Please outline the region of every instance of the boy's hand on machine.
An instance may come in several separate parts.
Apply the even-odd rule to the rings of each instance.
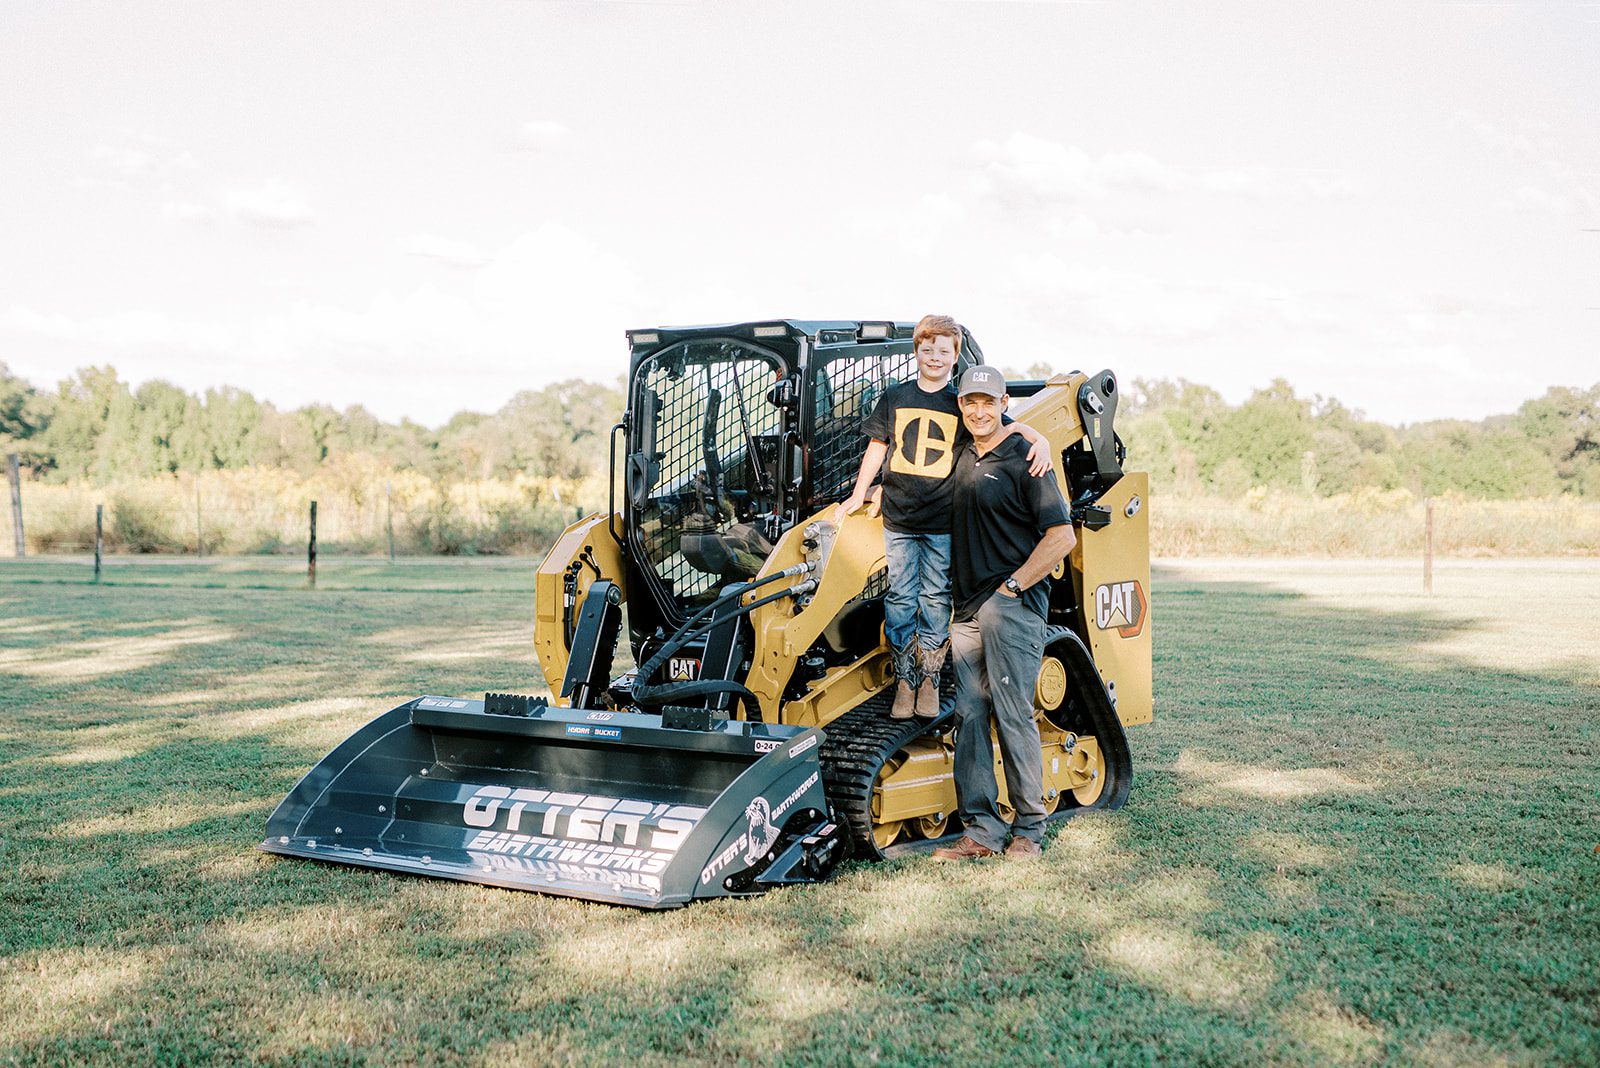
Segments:
[[[1041,437],[1032,443],[1027,458],[1029,462],[1029,473],[1034,476],[1044,476],[1052,470],[1050,451],[1047,439]]]
[[[881,506],[881,487],[875,487],[864,497],[860,497],[853,494],[836,506],[833,519],[836,524],[842,524],[845,517],[858,511],[865,505],[868,517],[878,517]]]

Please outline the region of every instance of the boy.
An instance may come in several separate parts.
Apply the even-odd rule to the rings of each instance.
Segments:
[[[916,715],[932,719],[940,713],[936,678],[949,647],[950,587],[951,475],[958,435],[965,435],[952,377],[961,352],[961,327],[949,316],[928,315],[919,321],[912,335],[919,377],[888,389],[862,427],[870,439],[852,494],[836,508],[836,522],[867,503],[871,484],[887,458],[880,497],[872,499],[869,515],[883,514],[889,587],[884,600],[886,637],[891,648],[898,685],[890,717],[903,720]],[[1030,472],[1036,476],[1051,470],[1047,444],[1037,431],[1008,422],[1003,435],[1019,432],[1033,444],[1028,454]]]

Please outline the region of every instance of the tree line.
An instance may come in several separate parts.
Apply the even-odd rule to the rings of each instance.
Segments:
[[[404,420],[387,423],[357,404],[340,411],[322,404],[285,411],[240,389],[208,389],[202,396],[158,380],[133,388],[109,366],[82,369],[50,391],[38,389],[0,364],[0,451],[19,453],[32,478],[50,482],[87,481],[100,484],[179,473],[266,467],[312,474],[334,461],[356,456],[444,481],[535,475],[577,480],[605,473],[610,429],[626,406],[622,387],[575,379],[518,394],[494,413],[460,412],[439,429]],[[1149,470],[1156,485],[1178,492],[1237,494],[1258,486],[1327,497],[1364,487],[1496,499],[1573,495],[1600,499],[1600,384],[1587,388],[1554,387],[1510,413],[1477,421],[1437,420],[1396,427],[1370,420],[1333,399],[1300,396],[1281,379],[1235,406],[1213,388],[1186,381],[1136,379],[1124,393],[1118,428],[1131,453],[1130,466]]]
[[[461,412],[436,430],[407,419],[389,424],[357,404],[340,411],[320,403],[286,411],[235,388],[208,389],[200,396],[160,380],[132,388],[109,366],[84,369],[59,383],[54,392],[38,390],[0,364],[0,450],[19,453],[34,478],[52,482],[86,480],[100,484],[172,474],[260,467],[286,469],[306,476],[337,460],[357,456],[445,481],[509,477],[530,473],[562,479],[583,479],[604,467],[609,429],[619,419],[625,403],[621,388],[576,379],[517,394],[495,414]]]
[[[1279,379],[1238,405],[1229,405],[1214,388],[1183,381],[1135,381],[1120,433],[1157,485],[1233,493],[1257,487],[1293,490],[1324,498],[1366,487],[1382,490],[1405,489],[1420,497],[1452,493],[1482,499],[1536,498],[1567,494],[1600,499],[1600,384],[1587,388],[1554,387],[1510,413],[1479,420],[1436,420],[1395,427],[1367,419],[1334,399],[1298,397],[1288,382]]]

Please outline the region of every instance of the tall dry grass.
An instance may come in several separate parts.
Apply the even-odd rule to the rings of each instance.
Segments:
[[[573,480],[529,476],[441,483],[414,472],[346,463],[304,477],[289,471],[259,468],[127,481],[110,486],[27,484],[23,488],[26,539],[30,552],[69,553],[93,551],[96,505],[104,505],[105,550],[123,553],[170,552],[247,554],[304,551],[308,536],[309,503],[317,500],[319,550],[362,554],[387,552],[391,520],[398,554],[540,554],[575,516],[607,506],[603,479]]]
[[[440,483],[413,472],[347,462],[305,477],[277,469],[251,469],[125,482],[113,486],[26,484],[23,489],[28,547],[33,553],[84,553],[93,550],[95,504],[104,504],[107,552],[194,552],[202,542],[206,553],[304,552],[309,501],[319,502],[319,544],[326,552],[385,553],[391,500],[396,551],[405,554],[541,554],[576,516],[607,507],[604,479],[577,481],[537,477]],[[1152,551],[1156,556],[1251,555],[1305,555],[1335,557],[1397,557],[1422,552],[1425,502],[1408,492],[1365,489],[1327,498],[1255,489],[1238,498],[1152,493]],[[1443,496],[1434,500],[1434,547],[1440,557],[1600,556],[1600,503],[1570,497],[1520,501],[1488,501]],[[196,485],[200,499],[197,538]]]
[[[1426,502],[1405,490],[1386,491],[1366,488],[1325,498],[1257,489],[1235,499],[1198,495],[1168,496],[1152,492],[1152,552],[1157,556],[1180,557],[1211,555],[1301,555],[1335,557],[1394,557],[1418,555],[1424,548]],[[1600,503],[1573,497],[1511,501],[1490,501],[1448,496],[1433,499],[1435,554],[1447,557],[1547,557],[1600,555]]]

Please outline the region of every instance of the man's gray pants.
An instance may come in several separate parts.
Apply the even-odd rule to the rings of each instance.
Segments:
[[[1038,843],[1042,838],[1046,813],[1042,797],[1043,770],[1040,737],[1034,718],[1034,696],[1041,666],[1045,621],[1017,598],[997,592],[986,600],[972,619],[952,623],[952,644],[957,682],[956,705],[959,721],[955,751],[955,780],[960,814],[970,838],[997,852],[1004,846],[1008,828],[997,808],[998,792],[989,727],[992,714],[1006,777],[1008,800],[1016,815],[1010,832]]]

